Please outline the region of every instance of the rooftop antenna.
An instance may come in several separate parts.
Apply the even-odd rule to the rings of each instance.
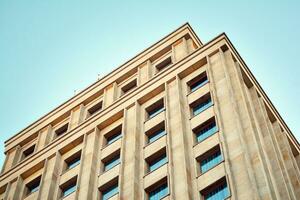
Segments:
[[[97,75],[97,80],[100,80],[100,74]]]
[[[74,97],[76,95],[77,91],[75,88],[74,93]]]

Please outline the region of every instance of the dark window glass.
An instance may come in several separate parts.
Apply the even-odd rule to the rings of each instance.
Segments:
[[[68,123],[59,128],[55,131],[57,137],[62,135],[68,131]]]
[[[117,183],[116,185],[114,185],[110,187],[102,192],[102,200],[107,200],[118,193],[119,191]]]
[[[172,64],[172,62],[171,57],[169,57],[167,58],[158,64],[156,66],[157,70],[160,71],[165,68]]]
[[[204,194],[204,199],[207,200],[222,200],[226,199],[229,195],[228,187],[227,186],[226,182],[218,186],[211,191],[209,192],[205,195]]]
[[[102,101],[98,103],[93,106],[89,109],[88,110],[89,115],[91,116],[102,110]]]
[[[137,81],[135,78],[134,80],[128,83],[128,84],[121,88],[123,94],[124,94],[135,88],[137,85]]]
[[[212,121],[210,122],[204,126],[203,126],[200,128],[196,129],[195,134],[196,132],[197,142],[200,142],[204,140],[210,136],[217,132],[218,129],[217,128],[215,121]]]
[[[104,171],[106,171],[112,168],[120,163],[120,156],[118,153],[118,155],[114,157],[109,160],[104,162]]]
[[[27,149],[23,151],[23,158],[25,158],[33,154],[34,153],[35,145],[32,146]]]
[[[165,154],[156,159],[152,161],[151,161],[148,163],[149,167],[149,171],[151,172],[155,170],[166,163],[167,163],[167,158]]]
[[[155,141],[164,135],[166,135],[166,133],[164,129],[162,129],[155,131],[155,132],[148,136],[148,142],[151,143]]]
[[[165,182],[165,184],[163,184],[153,190],[149,192],[149,200],[159,200],[163,198],[167,195],[168,195],[168,186]]]
[[[31,195],[30,194],[35,192],[39,190],[40,183],[41,179],[41,176],[37,178],[30,182],[26,185],[27,189],[27,195]]]
[[[61,187],[61,196],[64,197],[65,197],[76,191],[76,187],[77,177],[73,178],[62,186]]]
[[[217,151],[211,154],[204,159],[203,158],[200,162],[200,165],[201,173],[204,173],[215,166],[219,164],[222,160],[222,156],[220,150]]]
[[[197,115],[205,110],[211,106],[212,106],[212,103],[210,95],[209,97],[206,97],[193,106],[192,111],[193,109],[193,114],[194,116]]]
[[[206,75],[201,75],[200,77],[196,77],[195,79],[191,81],[189,85],[190,87],[190,91],[192,92],[196,91],[196,90],[204,85],[208,82],[208,80]]]
[[[69,169],[71,169],[75,167],[80,164],[80,162],[81,154],[79,153],[75,155],[69,159],[66,160],[67,167],[67,171]]]
[[[160,100],[156,102],[150,106],[146,109],[148,115],[148,119],[150,119],[157,115],[164,110],[164,104],[163,99],[160,99]]]

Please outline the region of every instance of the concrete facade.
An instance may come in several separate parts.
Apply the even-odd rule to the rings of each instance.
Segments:
[[[0,176],[0,199],[18,200],[23,199],[29,200],[34,199],[47,200],[56,199],[75,200],[88,199],[93,200],[106,198],[107,191],[111,191],[111,200],[120,199],[148,199],[159,188],[167,187],[162,199],[167,200],[204,199],[225,184],[227,191],[226,199],[300,199],[300,146],[295,138],[225,34],[221,34],[206,44],[202,44],[189,24],[185,24],[87,88],[69,100],[50,112],[5,142],[5,151],[6,157]],[[221,159],[204,171],[205,162],[210,163],[211,156],[220,154]],[[156,161],[165,158],[163,162]]]

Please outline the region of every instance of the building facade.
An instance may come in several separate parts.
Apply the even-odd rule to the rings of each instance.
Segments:
[[[54,200],[58,199],[71,200],[122,199],[127,200],[152,200],[239,199],[300,199],[300,148],[299,144],[227,37],[224,33],[205,44],[201,42],[189,24],[185,24],[87,88],[18,133],[5,142],[5,153],[6,157],[0,176],[0,199],[18,200],[23,199]]]

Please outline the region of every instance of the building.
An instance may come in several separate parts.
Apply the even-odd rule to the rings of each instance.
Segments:
[[[6,157],[0,177],[0,199],[48,200],[52,199],[77,200],[85,199],[94,200],[99,199],[150,200],[227,199],[300,199],[300,168],[299,144],[254,77],[228,38],[224,33],[205,44],[201,42],[189,24],[185,24],[87,88],[18,133],[5,142],[5,151]]]

